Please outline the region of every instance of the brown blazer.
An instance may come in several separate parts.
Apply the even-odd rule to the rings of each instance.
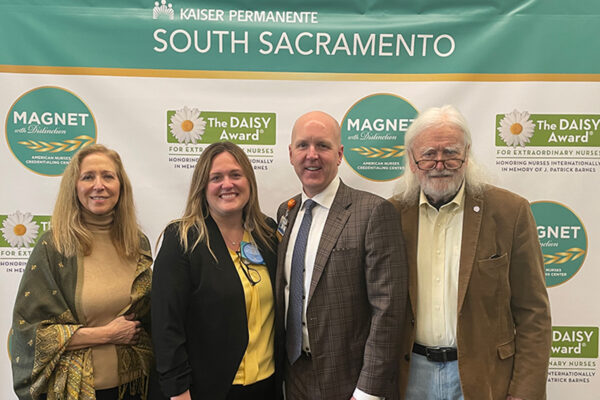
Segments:
[[[487,185],[482,194],[474,196],[466,192],[459,273],[457,337],[458,361],[464,400],[505,400],[508,394],[528,400],[545,399],[547,375],[551,341],[551,324],[549,303],[545,283],[543,260],[534,220],[527,200],[505,190]],[[402,396],[406,389],[410,356],[415,334],[415,304],[417,297],[417,271],[418,203],[407,205],[391,200],[401,214],[401,222],[406,244],[410,273],[409,291],[410,305],[407,322],[413,329],[403,337],[400,386]]]
[[[407,306],[407,269],[403,241],[397,213],[392,205],[384,199],[370,193],[359,191],[340,183],[321,237],[308,297],[307,318],[313,365],[319,378],[319,385],[323,400],[348,400],[356,387],[367,393],[393,399],[397,390],[397,373],[399,365],[400,336]],[[282,331],[285,318],[284,289],[286,285],[284,273],[284,262],[289,240],[289,236],[301,203],[301,196],[297,195],[295,207],[291,209],[288,217],[289,223],[278,250],[278,267],[276,277],[276,314]],[[287,200],[278,209],[278,221],[287,209]]]

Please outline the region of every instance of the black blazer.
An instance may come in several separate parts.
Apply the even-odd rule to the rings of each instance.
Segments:
[[[160,386],[164,395],[169,396],[179,395],[189,389],[193,399],[225,399],[247,347],[248,339],[248,328],[243,287],[226,245],[214,220],[209,216],[206,221],[210,245],[219,262],[214,260],[205,243],[199,243],[192,252],[184,253],[179,241],[178,224],[172,223],[165,230],[162,244],[154,264],[152,290],[152,335]],[[256,242],[266,263],[273,287],[275,282],[277,240],[273,233],[270,250],[264,243]],[[280,381],[280,334],[276,334],[275,351],[277,388],[281,388]],[[188,242],[191,246],[197,238],[197,231],[191,228],[188,234]],[[268,223],[275,228],[275,222],[268,217]],[[278,398],[279,394],[274,394],[273,398]]]

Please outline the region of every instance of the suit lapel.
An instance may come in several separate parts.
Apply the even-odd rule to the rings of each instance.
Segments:
[[[480,231],[483,213],[483,198],[472,196],[466,191],[465,199],[463,223],[461,252],[460,259],[457,306],[458,308],[457,312],[461,311],[473,268],[478,240]]]
[[[407,258],[409,269],[409,293],[410,303],[413,315],[416,315],[416,308],[418,291],[417,274],[417,263],[418,241],[419,207],[417,202],[412,205],[401,209],[401,221],[406,250]]]
[[[295,205],[291,208],[287,217],[288,223],[281,241],[279,245],[282,250],[278,252],[278,261],[279,265],[283,265],[285,261],[285,256],[289,242],[290,234],[294,225],[296,217],[300,209],[302,199],[301,195],[298,195],[293,198],[295,201]],[[282,215],[285,216],[285,210]]]
[[[278,253],[277,264],[278,266],[276,274],[276,286],[277,290],[276,299],[282,304],[284,304],[284,289],[286,285],[285,280],[285,258],[289,241],[290,234],[300,207],[302,199],[301,195],[298,195],[293,198],[296,203],[289,212],[288,217],[287,215],[288,224],[285,230],[284,234],[278,247]],[[281,216],[285,215],[285,208]],[[280,215],[279,219],[281,219]]]
[[[350,189],[341,182],[330,210],[320,239],[314,264],[309,294],[307,302],[309,303],[326,265],[332,250],[346,223],[351,213],[349,209],[352,202]]]

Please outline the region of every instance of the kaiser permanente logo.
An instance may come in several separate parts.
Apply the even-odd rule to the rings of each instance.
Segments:
[[[296,11],[254,10],[232,9],[228,10],[222,9],[200,8],[180,8],[178,13],[175,12],[173,5],[165,0],[155,1],[152,11],[152,17],[154,20],[163,19],[174,20],[176,13],[181,21],[189,20],[219,22],[227,21],[232,22],[267,23],[287,23],[318,24],[318,12],[314,11]],[[230,33],[228,32],[221,32],[221,35]]]
[[[598,358],[599,327],[578,327],[554,326],[552,333],[552,337],[551,356],[558,358]]]
[[[545,201],[531,203],[531,209],[536,222],[538,235],[543,253],[546,283],[547,287],[557,286],[569,280],[580,270],[586,257],[588,244],[586,230],[580,218],[566,206],[557,202]]]
[[[154,4],[153,13],[153,19],[166,18],[172,20],[174,19],[174,11],[171,2],[167,4],[166,0],[161,0],[160,3],[157,0]]]
[[[58,87],[46,86],[33,89],[20,96],[13,104],[9,110],[6,119],[6,138],[9,148],[20,163],[32,171],[39,174],[53,176],[61,175],[72,156],[76,151],[95,142],[97,133],[94,117],[87,105],[75,94],[65,89]]]
[[[416,109],[405,99],[397,95],[384,93],[371,95],[357,101],[347,112],[342,120],[341,129],[341,139],[344,146],[344,158],[351,168],[361,176],[374,181],[388,181],[400,177],[404,172],[404,158],[405,154],[404,137],[406,131],[417,114]]]
[[[495,132],[495,139],[497,164],[503,172],[576,173],[594,173],[600,169],[600,115],[588,114],[531,114],[527,111],[514,110],[510,113],[496,115]]]

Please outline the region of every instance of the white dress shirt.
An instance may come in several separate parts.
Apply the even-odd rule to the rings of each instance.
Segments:
[[[308,296],[317,252],[321,236],[332,204],[340,184],[340,180],[336,177],[322,192],[311,198],[316,204],[312,210],[312,222],[309,231],[305,257],[304,288],[303,309],[302,313],[303,351],[310,353],[310,346],[306,321],[306,312]],[[287,322],[287,313],[289,294],[289,286],[292,256],[299,228],[305,212],[305,203],[308,198],[303,191],[301,206],[292,229],[290,233],[290,237],[285,259],[284,269],[286,282],[285,294],[286,324]]]

